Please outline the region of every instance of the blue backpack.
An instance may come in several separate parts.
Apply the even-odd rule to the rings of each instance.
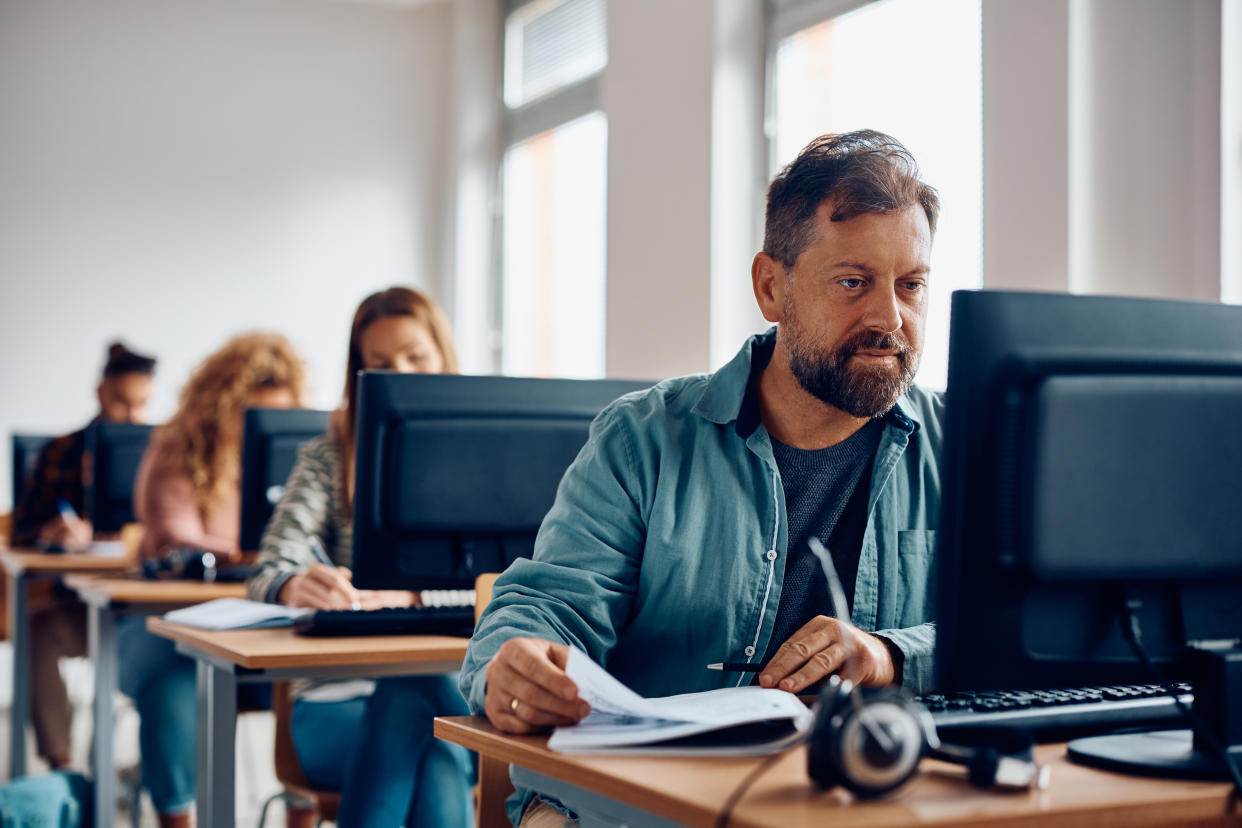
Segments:
[[[0,787],[0,828],[84,828],[93,824],[93,794],[92,783],[79,773],[59,771],[39,776],[18,778]]]

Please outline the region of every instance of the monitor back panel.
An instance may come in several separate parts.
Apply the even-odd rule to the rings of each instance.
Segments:
[[[285,485],[296,462],[299,450],[305,442],[327,432],[331,415],[329,411],[294,409],[250,409],[245,412],[242,457],[241,488],[240,547],[246,551],[259,550],[263,532],[277,504],[284,493]]]
[[[1242,431],[1230,425],[1242,410],[1242,309],[1217,304],[1124,298],[982,291],[955,293],[953,303],[938,566],[938,684],[945,689],[1113,684],[1149,679],[1120,633],[1118,606],[1124,600],[1137,601],[1146,646],[1155,658],[1168,661],[1195,637],[1242,629],[1236,606],[1242,603],[1242,542],[1231,526],[1242,461]]]
[[[14,433],[11,440],[12,472],[12,507],[16,509],[28,487],[40,454],[44,447],[56,437],[52,435],[42,435]]]
[[[358,455],[354,517],[354,581],[363,588],[469,588],[478,574],[501,571],[515,559],[532,555],[535,534],[554,500],[562,476],[586,442],[590,424],[599,411],[621,395],[649,387],[649,383],[602,380],[571,380],[500,377],[422,376],[367,373],[359,384]]]
[[[87,430],[85,467],[89,470],[84,476],[86,510],[96,532],[109,533],[118,532],[125,524],[135,522],[133,495],[138,470],[152,431],[153,426],[122,423],[110,423],[99,421]]]

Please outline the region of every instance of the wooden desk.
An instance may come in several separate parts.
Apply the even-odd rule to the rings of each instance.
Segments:
[[[245,584],[173,580],[162,581],[77,574],[64,577],[65,583],[88,607],[88,646],[94,669],[92,768],[94,777],[95,821],[99,828],[111,825],[115,815],[116,787],[113,738],[115,724],[113,702],[118,685],[117,622],[122,615],[149,615],[224,597],[245,598]]]
[[[38,550],[0,548],[0,564],[9,575],[8,612],[14,659],[12,705],[10,713],[10,779],[26,774],[26,728],[30,714],[30,633],[27,600],[29,584],[34,580],[56,578],[72,573],[121,573],[133,567],[129,557],[85,554],[48,554]]]
[[[831,824],[834,828],[906,826],[916,824],[951,826],[1141,825],[1242,824],[1242,810],[1227,816],[1229,788],[1228,784],[1147,779],[1097,770],[1068,762],[1063,743],[1037,746],[1036,760],[1051,765],[1051,782],[1045,791],[1005,793],[975,789],[966,782],[963,769],[933,760],[924,760],[925,772],[892,797],[862,804],[843,791],[819,791],[807,778],[805,748],[790,749],[754,781],[731,814],[727,825],[739,828],[798,828]],[[584,817],[582,825],[716,826],[726,801],[763,757],[716,757],[704,758],[561,754],[546,749],[547,735],[520,737],[501,734],[482,717],[436,718],[434,735],[477,751],[483,757],[511,763],[514,783],[556,797]]]
[[[250,630],[211,631],[188,627],[152,617],[147,619],[148,630],[176,642],[177,651],[197,661],[198,729],[197,740],[197,825],[201,828],[233,826],[235,817],[235,769],[236,689],[238,682],[275,681],[297,678],[336,678],[447,673],[460,669],[469,639],[441,636],[298,637],[290,628]]]

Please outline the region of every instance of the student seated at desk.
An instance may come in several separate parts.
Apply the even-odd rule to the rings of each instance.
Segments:
[[[139,468],[134,500],[136,513],[145,530],[139,552],[144,560],[156,559],[180,548],[202,549],[226,560],[237,560],[240,528],[239,464],[244,409],[251,407],[286,408],[301,405],[304,394],[304,364],[284,336],[259,333],[236,337],[198,366],[182,390],[177,411],[169,422],[155,431]],[[162,827],[190,825],[195,794],[196,672],[193,660],[177,654],[171,641],[147,633],[142,617],[127,617],[118,626],[119,687],[134,700],[140,719],[140,745],[143,783],[150,794]]]
[[[304,607],[338,609],[407,606],[418,600],[411,592],[356,590],[350,582],[356,378],[360,370],[389,370],[404,373],[457,372],[457,362],[446,317],[430,297],[409,288],[394,287],[367,297],[356,311],[351,330],[344,398],[328,433],[303,445],[282,497],[264,533],[258,564],[247,586],[251,598]],[[467,713],[454,674],[387,678],[375,682],[301,681],[293,683],[292,737],[301,769],[316,787],[341,791],[339,826],[472,826],[473,762],[465,750],[432,737],[432,717]],[[333,565],[320,562],[326,553]]]
[[[538,535],[533,560],[518,560],[500,577],[474,635],[460,676],[472,709],[506,732],[523,733],[580,720],[589,709],[564,671],[568,645],[574,645],[642,696],[663,696],[749,683],[756,673],[706,670],[710,662],[763,664],[757,683],[798,693],[845,667],[863,685],[902,683],[919,692],[931,681],[933,641],[930,580],[939,496],[942,396],[912,386],[923,343],[930,255],[939,202],[906,149],[888,135],[867,131],[817,138],[772,182],[768,195],[764,248],[752,261],[753,289],[763,316],[777,327],[750,339],[732,361],[714,374],[678,378],[621,399],[599,414]],[[811,536],[824,540],[844,584],[853,627],[837,623],[818,561],[807,547]],[[537,825],[565,824],[554,805],[518,792],[510,817]],[[844,664],[847,635],[854,651],[853,664]]]
[[[15,508],[11,546],[83,550],[91,544],[93,533],[89,521],[79,516],[84,514],[83,460],[87,429],[97,421],[120,423],[145,423],[156,359],[135,353],[119,342],[110,345],[101,380],[96,389],[99,409],[94,419],[83,429],[55,439],[41,450],[29,486]],[[58,665],[61,658],[86,656],[86,615],[84,606],[68,591],[59,587],[48,603],[31,612],[31,712],[39,755],[55,770],[71,764],[70,735],[72,710]]]

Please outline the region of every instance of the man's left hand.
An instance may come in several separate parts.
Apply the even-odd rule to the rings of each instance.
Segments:
[[[870,686],[888,685],[894,682],[895,669],[890,652],[882,640],[831,617],[817,616],[801,628],[782,645],[764,668],[759,677],[759,686],[797,693],[828,676],[838,672],[858,684]],[[847,664],[847,637],[852,646],[852,656]]]

